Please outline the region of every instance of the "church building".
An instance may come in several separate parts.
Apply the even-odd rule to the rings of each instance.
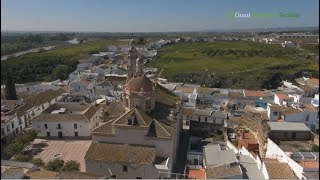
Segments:
[[[86,172],[104,175],[110,178],[152,179],[169,177],[177,158],[180,131],[182,127],[182,104],[179,98],[160,85],[154,82],[145,76],[143,70],[143,57],[140,56],[133,42],[131,42],[128,54],[127,71],[127,78],[122,91],[122,100],[112,104],[102,111],[101,117],[104,122],[92,130],[92,137],[93,141],[85,156]]]

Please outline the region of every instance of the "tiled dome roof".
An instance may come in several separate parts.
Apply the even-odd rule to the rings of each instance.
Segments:
[[[133,77],[127,82],[125,90],[128,90],[136,92],[150,92],[154,91],[153,88],[153,84],[151,80],[145,76],[144,75],[142,76],[135,76]]]

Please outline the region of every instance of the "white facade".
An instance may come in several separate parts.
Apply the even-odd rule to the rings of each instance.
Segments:
[[[34,84],[30,83],[25,83],[27,84],[15,84],[16,88],[16,92],[19,93],[25,92],[30,93],[38,93],[46,91],[50,89],[52,89],[52,87],[53,87],[51,83],[32,83]]]
[[[290,113],[284,114],[286,115],[281,115],[280,112],[272,111],[270,107],[270,105],[268,105],[267,109],[267,113],[269,121],[276,121],[281,119],[288,122],[297,122],[306,124],[312,131],[318,130],[319,128],[319,121],[318,112],[306,111],[300,109],[300,111]],[[294,107],[290,107],[288,108],[292,108]]]
[[[319,107],[319,92],[317,95],[316,93],[314,97],[311,101],[311,103],[314,105],[312,106]]]
[[[287,48],[292,48],[297,46],[293,45],[295,44],[290,41],[286,41],[283,43],[281,43],[281,46]]]
[[[205,123],[209,123],[214,124],[224,125],[226,123],[225,120],[227,116],[226,113],[224,117],[216,116],[214,114],[215,112],[219,112],[220,113],[219,111],[211,111],[211,114],[209,115],[203,115],[194,113],[192,118],[189,120],[194,121]],[[207,111],[209,111],[208,109]],[[221,113],[223,113],[222,111]]]
[[[74,116],[72,115],[77,115],[83,112],[71,112],[74,114],[66,114],[69,115],[64,117],[67,119],[60,118],[60,114],[55,114],[57,116],[57,120],[52,120],[52,118],[49,119],[51,120],[46,119],[46,116],[38,116],[37,119],[36,119],[32,121],[32,125],[35,130],[37,130],[39,138],[40,137],[58,137],[60,132],[60,136],[65,137],[76,137],[74,136],[83,137],[90,137],[92,129],[99,125],[102,122],[99,117],[101,112],[98,109],[90,119],[88,119],[84,118],[80,119],[69,117],[67,116]],[[75,120],[70,120],[70,119],[74,119]]]
[[[89,172],[94,172],[98,174],[105,174],[109,177],[113,177],[111,176],[114,175],[113,178],[124,179],[132,179],[136,178],[149,179],[158,179],[159,171],[154,164],[148,164],[144,165],[136,164],[132,164],[129,166],[125,166],[127,167],[127,171],[123,171],[123,164],[117,163],[110,163],[98,161],[97,162],[93,161],[90,161],[86,160],[86,171]]]
[[[7,119],[5,123],[1,123],[1,139],[2,143],[0,144],[4,143],[5,144],[9,142],[22,132],[26,127],[26,123],[24,117],[17,117],[17,115],[12,115],[14,116],[7,117]],[[2,116],[1,119],[3,118]]]
[[[33,124],[33,128],[37,130],[38,134],[39,137],[58,137],[58,132],[62,132],[62,136],[65,137],[74,137],[77,132],[79,134],[76,136],[83,137],[90,137],[91,135],[91,131],[94,127],[98,125],[99,121],[94,121],[94,119],[91,123],[83,122],[76,122],[78,121],[70,122],[48,122],[44,121],[35,122],[31,123]],[[61,127],[59,130],[58,125],[59,123]],[[50,133],[50,136],[48,136],[47,132],[48,133]]]

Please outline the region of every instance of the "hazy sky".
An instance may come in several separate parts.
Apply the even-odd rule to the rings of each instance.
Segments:
[[[1,30],[38,30],[65,31],[91,31],[114,32],[152,32],[175,31],[204,30],[234,29],[255,28],[286,27],[319,26],[319,0],[1,0]],[[226,17],[226,13],[236,13],[234,12],[253,13],[279,13],[281,12],[298,13],[302,16],[298,18],[269,18],[231,19]]]

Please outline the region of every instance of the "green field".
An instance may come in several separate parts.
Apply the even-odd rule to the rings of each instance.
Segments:
[[[150,63],[150,66],[157,67],[161,72],[161,76],[173,81],[191,82],[213,87],[218,86],[225,87],[242,88],[246,87],[256,89],[262,88],[265,83],[269,82],[270,78],[276,73],[281,73],[280,76],[290,79],[302,70],[309,70],[315,73],[318,68],[316,64],[312,62],[308,62],[302,59],[304,51],[296,49],[287,49],[283,48],[279,45],[272,45],[252,42],[239,41],[235,42],[202,42],[183,44],[176,44],[165,47],[160,50],[158,56],[154,61]],[[242,82],[245,78],[247,82]],[[226,79],[228,77],[228,83]]]
[[[7,69],[11,68],[13,71],[13,77],[16,83],[20,83],[40,81],[48,81],[55,80],[59,78],[65,79],[71,72],[75,70],[77,64],[79,59],[85,59],[89,58],[92,53],[100,51],[106,51],[109,45],[125,44],[128,42],[115,39],[102,39],[100,40],[94,40],[79,44],[62,46],[50,51],[36,53],[32,53],[13,58],[1,62],[1,83],[3,84],[5,81],[5,73]]]

